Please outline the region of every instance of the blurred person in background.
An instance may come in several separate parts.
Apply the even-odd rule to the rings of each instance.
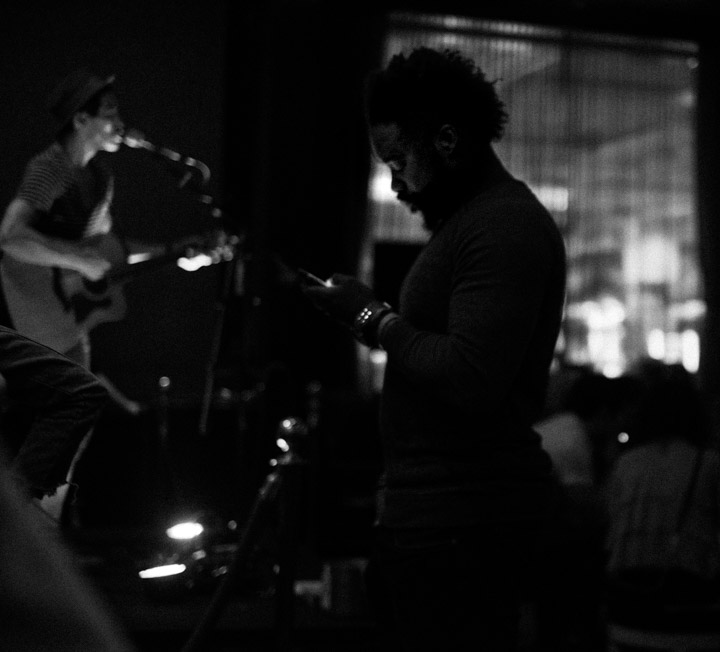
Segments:
[[[720,599],[720,456],[709,425],[708,411],[695,378],[680,365],[647,360],[640,362],[631,373],[640,381],[642,389],[634,428],[630,432],[628,448],[615,462],[610,471],[606,488],[607,528],[606,544],[609,603],[614,616],[633,614],[662,619],[664,605],[676,603],[709,603]]]
[[[533,575],[528,588],[536,619],[538,651],[543,652],[600,652],[604,650],[603,588],[605,571],[603,488],[607,474],[632,424],[639,389],[637,380],[629,377],[610,378],[587,368],[573,379],[554,411],[534,426],[541,437],[543,447],[552,459],[559,497],[558,508],[539,541]]]

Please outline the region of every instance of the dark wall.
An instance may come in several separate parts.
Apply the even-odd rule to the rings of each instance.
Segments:
[[[1,163],[0,199],[3,209],[12,197],[28,158],[50,143],[54,127],[45,108],[45,98],[55,83],[66,73],[81,64],[104,74],[115,74],[122,114],[128,124],[143,131],[148,139],[199,159],[209,166],[213,176],[204,191],[217,197],[224,185],[224,170],[227,22],[224,2],[79,2],[46,3],[33,1],[4,3],[0,13],[0,75],[3,100],[0,104],[0,151]],[[100,326],[93,334],[96,362],[130,397],[142,399],[154,393],[158,376],[170,375],[179,394],[197,394],[210,344],[212,310],[219,267],[207,268],[190,275],[172,267],[126,285],[129,312],[122,322]],[[162,243],[213,226],[214,220],[192,194],[178,188],[177,178],[170,170],[141,151],[123,148],[111,159],[117,175],[115,215],[118,225],[131,237]]]
[[[232,12],[233,24],[253,26],[230,44],[229,64],[232,71],[243,71],[242,84],[235,85],[231,101],[228,170],[235,183],[232,188],[233,204],[247,225],[248,249],[253,255],[246,280],[247,294],[243,313],[246,337],[240,344],[243,362],[251,368],[277,358],[288,365],[299,386],[316,378],[325,384],[351,386],[354,379],[354,345],[346,332],[320,315],[288,284],[287,271],[298,265],[324,277],[336,272],[355,273],[365,220],[369,156],[362,111],[362,88],[366,72],[377,63],[379,48],[379,15],[365,6],[344,5],[342,13],[330,2],[276,0],[252,5],[237,3]]]
[[[697,146],[699,238],[700,263],[703,276],[706,307],[705,328],[701,345],[702,352],[700,374],[703,387],[711,402],[711,414],[717,432],[720,432],[720,222],[718,218],[720,211],[720,196],[718,178],[720,167],[720,130],[717,125],[720,112],[720,95],[718,91],[718,71],[720,67],[720,50],[716,38],[708,36],[701,41],[701,62],[698,78],[698,133]]]

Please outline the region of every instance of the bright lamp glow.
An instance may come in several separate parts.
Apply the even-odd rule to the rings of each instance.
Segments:
[[[188,540],[199,536],[203,531],[203,527],[200,523],[194,522],[182,522],[184,523],[179,523],[167,529],[166,532],[167,536],[173,539],[180,540]]]
[[[370,196],[373,201],[380,203],[392,202],[396,200],[396,196],[391,187],[391,174],[389,169],[385,166],[376,165],[370,184]]]
[[[696,330],[690,329],[686,329],[681,334],[682,363],[689,372],[694,373],[699,370],[700,360],[700,337]]]
[[[533,191],[548,210],[558,212],[567,212],[569,204],[569,189],[563,186],[542,185],[533,187]]]
[[[190,258],[186,257],[182,257],[177,260],[177,266],[186,271],[195,271],[203,267],[212,265],[213,261],[212,257],[206,254],[200,253]]]
[[[659,360],[664,360],[666,353],[666,343],[665,334],[662,329],[657,328],[650,331],[647,336],[647,347],[648,355],[654,359]]]
[[[176,575],[183,573],[186,569],[185,564],[170,564],[166,565],[153,567],[139,571],[140,578],[145,579],[151,579]]]

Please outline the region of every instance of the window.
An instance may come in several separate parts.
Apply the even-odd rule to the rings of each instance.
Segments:
[[[564,323],[557,350],[557,362],[589,366],[609,376],[621,375],[633,361],[645,356],[682,364],[693,373],[699,367],[699,334],[704,311],[697,251],[695,191],[695,87],[696,47],[694,43],[596,35],[517,24],[474,20],[448,16],[414,16],[393,14],[385,44],[385,58],[420,45],[455,48],[476,60],[496,85],[510,115],[504,138],[494,147],[512,173],[529,184],[554,217],[564,236],[568,254],[568,289]],[[360,268],[366,280],[383,289],[386,300],[395,300],[399,283],[415,252],[427,239],[420,220],[395,200],[385,168],[374,166],[369,189],[369,227]],[[377,380],[383,364],[381,352],[361,352],[361,367]]]

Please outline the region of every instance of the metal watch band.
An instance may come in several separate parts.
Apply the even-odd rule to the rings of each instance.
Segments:
[[[374,334],[375,328],[384,315],[392,311],[392,307],[388,303],[377,301],[372,301],[363,308],[354,319],[352,326],[352,330],[355,337],[361,342],[368,345],[373,345]]]

